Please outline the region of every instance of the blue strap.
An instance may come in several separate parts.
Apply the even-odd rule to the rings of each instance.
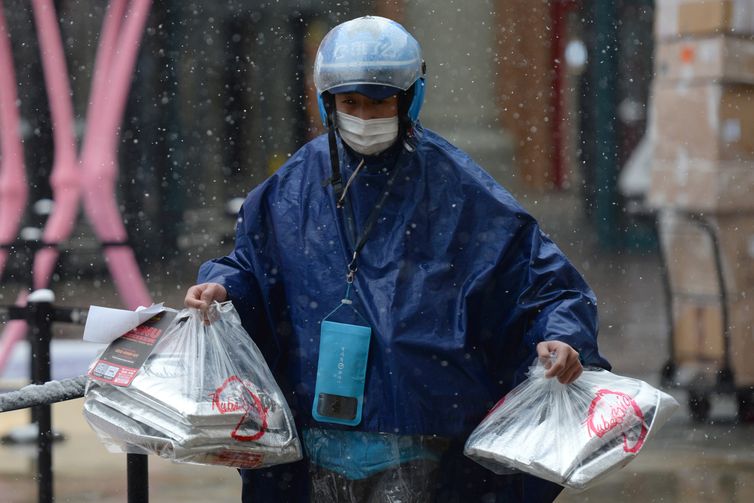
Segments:
[[[344,297],[338,305],[323,318],[323,321],[327,320],[331,316],[342,307],[345,305],[349,306],[356,315],[368,326],[369,324],[366,319],[353,305],[353,301],[349,297],[350,295],[351,283],[347,283],[346,291]]]

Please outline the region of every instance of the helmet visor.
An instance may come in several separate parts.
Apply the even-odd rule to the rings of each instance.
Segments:
[[[395,87],[381,85],[361,84],[347,84],[329,89],[329,92],[333,94],[352,93],[358,93],[375,100],[382,100],[394,95],[401,91],[401,90]]]

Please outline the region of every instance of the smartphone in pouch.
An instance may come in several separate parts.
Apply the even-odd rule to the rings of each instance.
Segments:
[[[333,423],[353,426],[359,424],[361,420],[363,399],[371,331],[371,327],[335,322],[326,320],[321,323],[320,345],[315,392],[311,415],[319,422]]]
[[[352,421],[356,419],[358,410],[358,400],[354,397],[342,396],[325,393],[320,393],[317,398],[317,413],[323,417],[339,419],[345,421]]]

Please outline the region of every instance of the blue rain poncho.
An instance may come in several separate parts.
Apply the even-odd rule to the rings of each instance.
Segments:
[[[476,476],[500,488],[491,472],[460,459],[463,441],[496,401],[521,380],[536,355],[535,344],[549,338],[566,342],[579,352],[583,364],[610,368],[598,352],[596,299],[581,276],[514,198],[464,153],[433,132],[417,127],[417,150],[408,153],[399,142],[381,155],[370,157],[347,192],[358,236],[384,190],[391,192],[358,259],[358,271],[350,294],[355,306],[372,328],[362,419],[356,430],[404,435],[438,435],[458,441],[456,465],[467,481]],[[326,134],[304,145],[279,171],[249,193],[239,215],[234,250],[227,256],[202,264],[198,281],[224,284],[244,323],[288,397],[299,427],[324,426],[311,418],[319,348],[320,322],[344,297],[346,268],[354,249],[354,232],[334,202]],[[362,158],[339,143],[341,166],[346,181]],[[392,187],[387,184],[394,169],[400,170]]]

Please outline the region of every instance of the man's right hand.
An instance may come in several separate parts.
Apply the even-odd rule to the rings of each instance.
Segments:
[[[227,291],[220,283],[201,283],[188,288],[184,301],[185,306],[189,308],[200,309],[203,313],[207,313],[208,310],[213,301],[222,302],[227,301]]]

